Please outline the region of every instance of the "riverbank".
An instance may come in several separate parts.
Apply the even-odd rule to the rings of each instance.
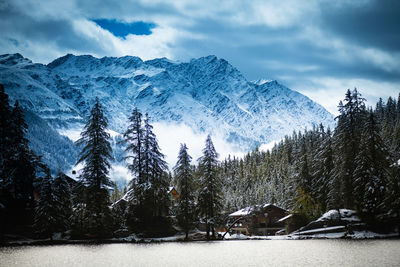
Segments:
[[[180,234],[168,237],[152,238],[140,238],[133,234],[127,237],[121,238],[99,239],[62,239],[56,237],[52,239],[33,239],[21,237],[10,240],[5,240],[0,242],[0,246],[33,246],[62,245],[89,244],[87,245],[100,244],[106,244],[143,243],[183,242],[189,242],[207,241],[205,232],[196,232],[189,235],[189,240],[185,241],[185,235]],[[227,234],[224,239],[218,239],[212,241],[263,240],[295,240],[318,239],[341,239],[356,240],[379,239],[400,239],[399,233],[381,234],[368,231],[354,231],[352,234],[341,232],[319,234],[317,233],[313,234],[307,233],[301,234],[295,233],[295,234],[271,236],[249,236],[238,234],[232,234],[234,235]]]

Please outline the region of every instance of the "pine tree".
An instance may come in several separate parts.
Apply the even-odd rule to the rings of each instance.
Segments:
[[[355,197],[358,210],[373,219],[377,215],[383,213],[383,205],[386,194],[387,188],[389,170],[388,153],[386,148],[379,134],[379,129],[373,112],[369,110],[368,118],[363,129],[359,152],[355,160],[356,167],[354,172],[355,180]]]
[[[86,199],[86,188],[82,182],[83,181],[77,181],[72,188],[72,208],[73,212],[71,218],[71,224],[72,236],[75,237],[80,238],[88,232],[87,228],[89,224],[88,216],[87,218],[86,213],[86,203],[85,205]]]
[[[10,154],[11,146],[11,134],[10,130],[11,108],[9,104],[8,96],[4,90],[4,86],[0,83],[0,202],[7,208],[3,209],[0,209],[0,229],[1,233],[6,232],[10,227],[13,223],[10,219],[6,219],[11,217],[8,209],[12,201],[13,203],[11,193],[9,189],[12,182],[10,175],[11,173],[10,164],[11,152]]]
[[[167,173],[168,168],[164,158],[165,157],[161,152],[155,135],[152,130],[153,128],[149,121],[149,117],[147,113],[144,122],[144,139],[143,162],[145,182],[144,190],[145,194],[145,198],[143,203],[146,211],[144,221],[148,226],[146,231],[149,235],[158,236],[164,234],[169,231],[170,224],[166,216],[168,212],[169,203],[168,192],[169,182],[169,177]]]
[[[1,189],[5,189],[7,181],[8,174],[6,173],[10,170],[7,169],[8,163],[7,165],[7,160],[10,156],[10,146],[11,134],[10,130],[11,108],[9,104],[8,96],[4,90],[4,86],[0,83],[0,183]]]
[[[301,144],[301,148],[298,155],[297,164],[297,169],[298,173],[296,175],[296,179],[299,187],[301,187],[304,192],[311,195],[312,183],[312,178],[310,174],[306,144],[306,140],[307,139],[303,138]]]
[[[101,237],[109,234],[110,217],[108,188],[111,184],[108,174],[111,166],[109,161],[112,159],[112,152],[110,144],[110,135],[106,132],[108,121],[104,114],[103,108],[99,102],[98,97],[96,100],[80,138],[76,143],[79,146],[83,146],[77,164],[84,162],[84,166],[81,177],[81,181],[85,187],[86,194],[85,205],[86,203],[85,211],[88,222],[87,228],[90,235]]]
[[[54,196],[54,207],[56,211],[55,216],[56,232],[63,232],[70,229],[71,224],[72,208],[71,195],[71,191],[70,186],[66,178],[65,174],[59,172],[54,180],[52,185],[52,189]]]
[[[179,225],[181,226],[185,233],[185,241],[188,237],[189,230],[191,230],[194,224],[195,214],[195,189],[193,177],[193,172],[190,163],[192,158],[188,153],[186,144],[181,145],[179,153],[178,160],[174,169],[175,174],[175,178],[177,182],[177,187],[179,194],[179,203],[177,213],[177,217]]]
[[[329,128],[328,128],[327,132],[321,131],[321,138],[322,140],[313,160],[314,164],[313,167],[314,171],[313,176],[316,183],[314,186],[316,193],[316,198],[320,205],[323,211],[325,211],[327,207],[328,203],[328,199],[330,186],[332,182],[332,177],[334,165],[333,164],[333,152],[332,145],[331,132]]]
[[[396,163],[392,165],[391,172],[391,176],[390,174],[389,179],[387,187],[388,188],[387,193],[385,197],[385,206],[387,209],[387,215],[388,219],[394,221],[395,224],[397,224],[397,229],[399,229],[400,223],[400,197],[399,199],[400,191],[400,165],[397,161]]]
[[[143,136],[142,115],[136,107],[129,118],[130,123],[127,129],[123,135],[123,139],[121,143],[126,145],[125,151],[127,154],[124,158],[124,160],[128,161],[128,168],[134,176],[131,183],[135,182],[139,184],[143,183],[143,155]]]
[[[121,143],[126,145],[125,151],[126,155],[123,159],[127,161],[128,170],[132,173],[133,177],[129,185],[129,195],[126,216],[126,224],[133,230],[141,231],[140,224],[144,224],[138,219],[145,216],[142,214],[145,210],[143,206],[145,195],[145,188],[144,187],[145,181],[143,163],[143,145],[144,139],[142,118],[142,114],[136,107],[129,118],[129,125],[123,136]]]
[[[169,201],[167,194],[169,183],[167,175],[165,173],[168,169],[167,164],[164,159],[165,156],[161,153],[155,134],[153,132],[153,128],[149,121],[149,117],[147,113],[144,122],[144,172],[151,189],[153,206],[153,215],[157,216],[161,216],[168,209]]]
[[[354,208],[353,190],[354,186],[354,175],[355,165],[354,161],[359,149],[359,145],[361,136],[361,130],[364,120],[366,111],[364,102],[365,100],[355,88],[353,91],[348,90],[345,97],[344,103],[343,105],[342,100],[339,104],[339,109],[340,115],[336,118],[338,121],[334,136],[334,149],[337,154],[337,161],[335,165],[335,181],[340,183],[340,198],[343,198],[344,207],[349,208]]]
[[[124,141],[127,145],[126,152],[130,154],[124,158],[133,162],[127,165],[134,176],[130,184],[131,193],[127,211],[127,224],[133,231],[144,232],[149,235],[160,235],[162,228],[168,228],[169,224],[165,216],[167,213],[169,202],[167,192],[169,184],[169,177],[166,172],[167,170],[167,165],[161,152],[155,135],[149,122],[148,114],[142,123],[142,115],[138,109],[135,109],[129,119],[130,123],[127,130],[124,135]]]
[[[29,142],[25,137],[28,127],[24,119],[23,111],[21,109],[18,102],[16,102],[11,112],[10,125],[8,126],[10,129],[10,148],[7,160],[7,173],[6,186],[11,193],[12,191],[12,199],[13,199],[9,208],[12,214],[11,219],[13,226],[32,224],[34,206],[33,191],[33,182],[36,176],[36,169],[39,159],[29,147]]]
[[[35,210],[35,215],[34,226],[37,233],[41,236],[53,239],[52,238],[52,233],[56,232],[57,220],[56,218],[57,214],[54,192],[52,186],[52,178],[50,174],[50,170],[47,168],[45,177],[42,180],[40,184],[40,197],[37,203]]]
[[[218,155],[215,149],[211,139],[210,135],[208,135],[206,140],[206,144],[203,150],[203,156],[199,158],[200,186],[199,198],[199,202],[200,214],[204,217],[206,225],[207,239],[211,238],[210,237],[210,229],[212,234],[212,238],[215,238],[215,225],[217,221],[221,211],[222,207],[222,184],[219,176],[218,175]]]

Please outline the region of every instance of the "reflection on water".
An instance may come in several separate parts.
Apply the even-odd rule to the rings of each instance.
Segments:
[[[77,266],[94,266],[98,267],[105,266],[185,266],[400,266],[400,240],[369,240],[365,241],[335,240],[255,240],[251,241],[233,241],[178,243],[144,244],[115,244],[93,245],[68,245],[12,247],[0,248],[0,266],[66,266],[70,267]]]

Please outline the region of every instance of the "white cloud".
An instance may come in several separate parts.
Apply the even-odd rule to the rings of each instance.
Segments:
[[[105,0],[81,1],[76,0],[66,1],[13,0],[1,2],[0,11],[8,10],[13,13],[6,18],[0,18],[2,33],[0,40],[0,53],[19,52],[36,62],[47,63],[67,53],[82,54],[91,54],[99,57],[133,55],[146,59],[162,57],[178,60],[186,60],[190,57],[204,56],[210,54],[224,57],[231,62],[241,62],[236,67],[248,74],[250,79],[264,78],[264,73],[268,73],[269,78],[277,79],[302,92],[323,105],[331,112],[336,113],[337,102],[342,99],[346,88],[358,87],[371,102],[379,96],[385,97],[396,94],[399,89],[394,83],[362,79],[348,79],[336,69],[347,68],[359,78],[367,74],[356,75],[355,63],[390,74],[398,73],[400,68],[400,54],[357,43],[326,30],[320,23],[326,11],[321,7],[328,4],[332,10],[364,8],[369,4],[369,0],[331,2],[327,0],[295,1],[268,1],[264,0],[246,1],[209,1],[185,0],[181,1],[139,0],[122,2]],[[150,35],[129,35],[124,39],[116,37],[90,20],[94,18],[108,18],[128,22],[140,20],[157,24]],[[58,22],[57,27],[64,23],[66,25],[57,36],[51,26],[53,22]],[[335,66],[331,74],[323,73],[325,67]],[[34,30],[25,30],[29,26],[33,26]],[[68,39],[76,40],[71,44]],[[253,47],[260,49],[252,51]]]
[[[188,152],[192,157],[192,164],[197,164],[197,159],[202,156],[202,149],[204,148],[207,135],[206,133],[196,133],[189,127],[183,124],[163,123],[154,123],[154,133],[156,134],[161,150],[166,156],[166,160],[171,169],[176,163],[180,147],[180,144],[186,143],[188,148]],[[216,150],[219,154],[219,160],[222,160],[230,155],[233,156],[242,156],[244,152],[239,151],[229,144],[220,136],[211,136],[214,145]]]
[[[272,141],[266,144],[262,144],[259,148],[260,151],[265,151],[265,152],[269,150],[270,151],[272,150],[274,146],[280,142],[282,140],[276,140]]]
[[[299,91],[325,107],[330,112],[335,115],[338,115],[338,111],[337,107],[340,100],[343,100],[347,89],[351,89],[357,88],[357,89],[367,101],[366,105],[374,107],[380,96],[385,101],[391,96],[397,98],[400,91],[400,85],[395,83],[375,81],[364,79],[341,79],[329,77],[320,77],[318,78],[312,78],[311,81],[315,84],[313,88],[307,88],[300,85],[297,88]]]

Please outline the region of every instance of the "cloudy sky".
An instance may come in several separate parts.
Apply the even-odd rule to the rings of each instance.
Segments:
[[[47,63],[67,53],[82,54],[91,54],[98,57],[132,55],[147,59],[165,57],[180,61],[187,61],[191,58],[213,54],[228,61],[242,72],[249,80],[266,79],[275,79],[291,88],[299,91],[320,103],[333,113],[347,88],[358,88],[372,106],[379,97],[397,96],[400,91],[400,1],[378,0],[355,0],[333,1],[329,0],[287,1],[227,1],[189,0],[175,1],[141,0],[128,1],[94,0],[90,1],[80,0],[0,0],[0,53],[20,53],[36,62]]]

